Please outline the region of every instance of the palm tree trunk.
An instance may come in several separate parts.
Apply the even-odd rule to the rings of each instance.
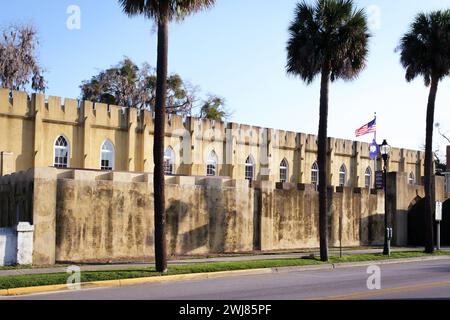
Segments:
[[[165,123],[166,105],[167,85],[168,63],[168,44],[169,22],[167,14],[166,14],[158,20],[158,37],[157,60],[157,78],[155,118],[154,127],[154,207],[155,232],[155,237],[154,241],[155,247],[156,272],[167,272],[167,249],[165,227],[166,222],[165,201],[164,151]]]
[[[328,98],[330,75],[330,69],[328,65],[325,65],[322,70],[320,101],[320,114],[318,140],[318,155],[319,177],[319,184],[318,188],[319,194],[319,223],[320,245],[320,253],[321,261],[328,261],[328,225],[327,221],[328,201],[327,197],[328,175],[327,161],[328,141],[327,132],[328,110]]]
[[[434,117],[435,103],[439,81],[437,77],[433,77],[432,79],[427,108],[426,127],[425,165],[425,222],[426,234],[425,243],[425,251],[428,253],[433,253],[434,249],[434,223],[433,215],[434,209],[433,198],[434,200],[433,189],[434,180],[433,163],[434,159],[432,150],[433,138]]]

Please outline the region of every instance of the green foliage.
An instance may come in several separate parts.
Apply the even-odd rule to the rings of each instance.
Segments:
[[[46,85],[43,75],[43,70],[37,59],[35,51],[38,44],[37,33],[34,27],[30,25],[24,25],[20,26],[9,26],[1,31],[0,44],[0,86],[12,90],[24,90],[29,84],[34,91],[45,91]]]
[[[297,5],[294,19],[289,28],[290,37],[287,46],[288,59],[287,66],[287,73],[299,76],[309,85],[326,65],[331,69],[331,82],[338,79],[353,80],[365,66],[368,52],[368,41],[369,37],[367,19],[364,10],[354,10],[354,4],[352,0],[320,0],[313,6],[304,1]]]
[[[225,106],[225,100],[222,98],[213,96],[209,96],[207,100],[204,101],[201,107],[199,117],[211,120],[219,121],[223,121],[231,116],[231,113],[225,109],[224,104]]]
[[[141,0],[119,0],[119,3],[122,7],[124,12],[130,16],[141,15],[154,20],[157,22],[161,20],[164,15],[167,15],[170,21],[176,20],[177,21],[183,20],[186,16],[211,7],[215,4],[215,0]]]
[[[157,77],[154,69],[145,63],[140,69],[130,58],[125,58],[116,65],[94,76],[88,81],[84,81],[80,87],[83,100],[98,102],[134,108],[150,110],[154,110],[156,102],[156,95]],[[167,102],[166,107],[167,113],[190,116],[197,107],[205,112],[200,112],[200,116],[214,120],[222,120],[227,117],[228,113],[223,109],[224,105],[224,99],[211,95],[205,100],[198,99],[198,88],[183,80],[180,75],[176,74],[168,75],[167,82]]]
[[[139,69],[130,59],[126,58],[117,65],[99,73],[89,81],[84,81],[81,86],[82,94],[82,99],[97,102],[120,105],[128,107],[140,107],[147,102],[147,99],[139,100],[141,96],[140,88],[147,79],[145,79],[151,75],[146,74],[146,68],[140,76]],[[141,75],[144,79],[139,79]]]
[[[429,86],[433,77],[438,81],[449,75],[450,65],[450,10],[444,10],[442,11],[435,11],[427,14],[421,13],[417,15],[408,32],[401,38],[399,47],[397,49],[401,54],[400,60],[402,65],[406,70],[406,79],[409,83],[418,76],[422,76],[424,80],[425,85]]]

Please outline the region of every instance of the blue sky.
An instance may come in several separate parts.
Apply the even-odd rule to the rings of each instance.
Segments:
[[[234,111],[231,121],[299,132],[317,133],[319,105],[319,86],[318,79],[309,87],[300,80],[285,74],[287,31],[297,0],[218,0],[215,8],[188,18],[182,23],[170,26],[170,54],[169,69],[200,87],[203,93],[212,93],[225,97],[228,108]],[[38,29],[40,41],[39,59],[45,68],[48,82],[47,94],[68,97],[80,97],[79,84],[99,71],[115,64],[126,55],[139,64],[146,62],[156,66],[156,33],[152,22],[141,18],[130,19],[122,13],[116,0],[42,0],[38,1],[16,0],[0,10],[0,25],[5,26],[11,23],[33,23]],[[374,111],[378,113],[378,139],[386,138],[392,145],[417,149],[424,143],[426,106],[428,91],[421,78],[409,84],[404,81],[404,72],[399,63],[399,55],[394,51],[402,34],[406,32],[411,21],[418,12],[450,7],[450,0],[358,0],[357,5],[380,13],[370,15],[374,24],[367,67],[356,81],[332,83],[330,94],[329,136],[354,139],[354,130],[372,119]],[[440,84],[436,108],[436,120],[450,133],[450,100],[449,79]],[[69,16],[66,11],[69,5],[78,5],[81,10],[81,30],[70,30],[65,26]],[[371,136],[365,136],[360,141],[371,141]],[[436,137],[436,142],[444,142]]]

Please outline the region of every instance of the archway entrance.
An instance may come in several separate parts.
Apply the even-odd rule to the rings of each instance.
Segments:
[[[425,207],[425,202],[423,198],[418,197],[412,202],[416,202],[409,207],[408,216],[408,245],[415,246],[424,246],[425,240],[425,217],[424,213]]]
[[[450,198],[443,203],[443,208],[441,226],[441,246],[450,246]]]
[[[413,202],[408,212],[408,245],[415,246],[424,246],[425,242],[425,202],[423,198],[417,197]],[[450,246],[450,198],[443,203],[443,209],[441,225],[441,246]],[[436,224],[434,224],[435,228],[434,227],[435,242],[436,244]]]

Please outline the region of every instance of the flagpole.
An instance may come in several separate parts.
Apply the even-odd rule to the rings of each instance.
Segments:
[[[377,130],[375,130],[374,134],[374,138],[376,142],[377,136]],[[377,119],[377,114],[375,111],[374,115],[375,119],[375,124]]]
[[[376,183],[375,181],[376,179],[377,163],[377,157],[375,157],[374,162],[374,170],[373,174],[374,180],[374,187]],[[374,140],[376,143],[377,139],[377,130],[378,126],[376,126],[376,130],[374,132]],[[374,115],[375,119],[375,124],[377,125],[376,121],[377,119],[377,114],[375,111]]]

